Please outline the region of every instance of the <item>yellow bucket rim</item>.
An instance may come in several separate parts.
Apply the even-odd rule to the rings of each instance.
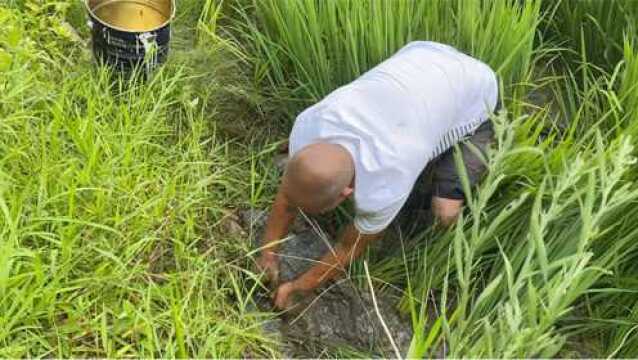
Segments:
[[[166,21],[160,25],[148,30],[142,31],[132,31],[129,29],[122,28],[105,22],[96,15],[91,7],[90,8],[89,1],[91,0],[86,0],[84,3],[87,10],[92,16],[95,19],[103,25],[109,28],[120,31],[124,32],[133,33],[143,33],[155,31],[164,27],[168,25],[174,19],[176,12],[175,0],[170,0],[171,9],[171,13]],[[119,0],[110,0],[112,1],[107,1],[101,4],[102,6],[107,3],[112,2],[121,1]]]

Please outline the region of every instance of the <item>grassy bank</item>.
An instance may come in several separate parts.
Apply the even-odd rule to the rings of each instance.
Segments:
[[[495,119],[498,140],[487,158],[491,171],[478,190],[474,189],[461,223],[449,232],[424,231],[398,256],[368,253],[373,280],[381,288],[392,286],[406,290],[401,309],[410,315],[415,333],[409,353],[414,357],[430,356],[443,346],[449,356],[502,357],[561,356],[638,356],[638,303],[636,299],[638,190],[636,164],[638,60],[636,56],[635,11],[632,1],[355,1],[179,1],[170,62],[147,83],[120,79],[92,62],[82,4],[65,0],[54,2],[23,0],[0,4],[0,357],[277,357],[279,344],[261,331],[262,322],[276,315],[252,310],[250,295],[254,288],[246,236],[227,230],[227,215],[240,206],[268,206],[277,180],[271,161],[275,145],[300,109],[355,78],[411,40],[445,41],[489,63],[499,74],[506,109]],[[363,266],[357,262],[350,276],[361,282]],[[533,101],[540,92],[545,101]]]
[[[45,3],[29,2],[0,7],[0,37],[2,64],[0,71],[0,215],[0,357],[211,357],[272,356],[273,342],[263,337],[258,324],[266,318],[247,309],[243,269],[247,263],[243,242],[221,231],[218,225],[226,209],[249,203],[251,150],[218,132],[226,115],[221,98],[232,103],[234,85],[224,73],[236,60],[229,48],[202,33],[203,48],[191,47],[201,4],[182,4],[171,63],[146,84],[125,80],[95,66],[83,43],[86,29],[78,26],[76,35],[73,24],[83,24],[83,6],[74,2]]]

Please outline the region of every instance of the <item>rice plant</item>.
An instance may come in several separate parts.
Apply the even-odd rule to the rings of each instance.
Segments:
[[[533,47],[537,26],[540,20],[540,1],[519,2],[507,0],[488,2],[449,1],[445,0],[423,1],[400,0],[396,1],[320,1],[313,0],[287,1],[268,0],[253,2],[256,19],[251,19],[249,10],[243,9],[244,36],[255,56],[255,76],[284,100],[283,104],[295,111],[360,75],[392,54],[412,40],[428,40],[445,42],[481,59],[494,67],[507,85],[524,80],[530,70],[534,51]]]
[[[546,30],[547,36],[555,38],[556,42],[570,50],[563,55],[569,60],[586,60],[598,66],[609,69],[614,67],[623,57],[623,40],[625,36],[634,36],[637,30],[635,25],[638,14],[638,3],[630,0],[610,0],[606,1],[586,0],[561,0],[559,1],[546,1],[544,5],[548,13]]]

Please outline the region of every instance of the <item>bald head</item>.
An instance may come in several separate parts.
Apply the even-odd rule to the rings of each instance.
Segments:
[[[335,207],[352,192],[351,185],[354,175],[354,165],[350,154],[346,149],[339,145],[324,143],[316,143],[305,147],[296,153],[288,162],[283,180],[287,196],[293,204],[309,212],[321,212]]]

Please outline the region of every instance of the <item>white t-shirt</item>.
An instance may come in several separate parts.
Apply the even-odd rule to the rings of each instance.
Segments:
[[[355,166],[354,198],[356,211],[354,224],[361,233],[372,234],[382,232],[397,214],[407,199],[418,177],[429,161],[444,152],[465,136],[474,132],[479,125],[488,119],[497,102],[498,86],[495,74],[487,65],[446,45],[434,42],[418,41],[409,43],[390,58],[373,68],[351,83],[339,88],[314,105],[305,110],[297,117],[290,136],[289,151],[291,156],[307,145],[319,142],[339,144],[349,151]]]

